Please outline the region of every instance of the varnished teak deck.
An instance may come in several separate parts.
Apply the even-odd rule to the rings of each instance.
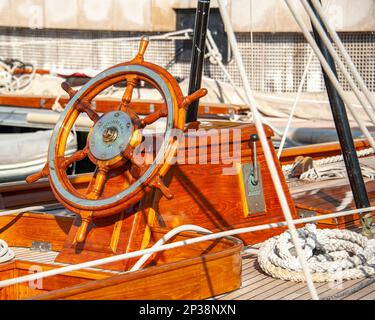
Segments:
[[[215,298],[218,300],[306,300],[311,299],[306,283],[299,283],[275,279],[263,273],[258,264],[254,255],[243,257],[242,274],[242,284],[240,289],[225,294]],[[326,299],[331,297],[337,300],[375,300],[375,277],[345,281],[342,283],[314,283],[320,299]],[[358,287],[359,291],[354,290]],[[370,279],[372,283],[369,284]]]
[[[214,298],[214,300],[306,300],[311,299],[308,289],[305,283],[297,283],[275,279],[263,273],[258,264],[255,255],[244,255],[242,261],[242,283],[241,288]],[[330,297],[339,300],[375,300],[375,277],[346,281],[342,283],[315,283],[315,286],[321,299],[326,299]],[[52,263],[57,253],[52,251],[48,252],[41,252],[33,251],[28,248],[14,248],[18,258],[41,263]]]

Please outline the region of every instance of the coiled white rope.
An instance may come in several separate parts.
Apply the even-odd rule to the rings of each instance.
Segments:
[[[314,160],[313,163],[315,165],[323,165],[338,162],[343,161],[343,156],[341,153],[340,155]],[[371,155],[375,153],[373,149],[374,148],[369,148],[365,149],[357,151],[357,156],[358,158],[367,156]],[[287,165],[283,165],[282,168],[283,171],[288,171],[293,168],[293,164],[289,164]]]
[[[6,262],[12,260],[15,256],[15,255],[14,251],[9,248],[7,243],[3,240],[0,239],[0,263]]]
[[[307,171],[301,174],[299,180],[314,181],[330,178],[344,177],[347,175],[345,165],[343,161],[343,154],[335,156],[321,159],[313,161],[313,167]],[[375,170],[365,165],[361,165],[362,175],[367,178],[371,179],[375,179]],[[368,148],[356,152],[358,158],[365,157],[371,155],[375,153],[373,148]],[[284,175],[288,176],[290,172],[293,168],[294,164],[290,164],[282,166],[282,168]]]
[[[303,249],[303,254],[307,261],[312,278],[314,282],[325,282],[354,279],[375,275],[375,240],[370,240],[360,234],[348,230],[332,229],[317,229],[315,224],[308,224],[303,228],[298,229],[299,242]],[[275,278],[300,282],[305,281],[305,277],[298,259],[295,254],[295,249],[288,230],[281,235],[268,239],[262,246],[259,251],[258,258],[258,262],[263,271]]]
[[[311,181],[315,181],[328,179],[333,178],[343,178],[347,176],[346,168],[344,163],[337,163],[321,167],[316,167],[312,168],[300,175],[300,180]],[[369,179],[374,180],[375,178],[375,170],[371,168],[364,165],[361,165],[362,176]]]
[[[1,60],[4,60],[0,57],[0,93],[17,92],[27,89],[31,84],[36,74],[36,70],[33,66],[30,74],[18,75],[16,73],[16,69],[22,65],[18,62],[16,62],[11,66],[9,66]]]

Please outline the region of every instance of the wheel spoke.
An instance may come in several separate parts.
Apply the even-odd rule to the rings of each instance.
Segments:
[[[44,177],[48,176],[49,172],[49,163],[47,162],[41,171],[37,173],[30,175],[26,178],[26,182],[30,184],[35,182]]]
[[[94,124],[98,121],[100,117],[92,108],[90,103],[86,101],[80,100],[79,99],[77,109],[81,112],[85,112],[88,116],[94,123]]]
[[[81,112],[85,112],[94,123],[96,123],[99,119],[100,118],[98,114],[93,110],[89,102],[82,100],[78,99],[77,109]],[[63,82],[61,85],[62,89],[67,92],[71,99],[78,92],[72,88],[67,82]]]
[[[140,121],[140,128],[144,128],[146,126],[151,124],[155,122],[159,119],[168,115],[167,114],[166,109],[162,108],[157,111],[153,113],[148,115],[142,119]]]
[[[134,177],[132,178],[138,179],[143,175],[147,168],[148,167],[144,164],[140,165],[133,161],[131,161],[131,166],[129,170],[130,174]]]
[[[140,119],[137,113],[129,107],[123,107],[122,110],[128,114],[132,120],[133,124],[135,127],[135,129],[138,129],[140,126]]]
[[[89,185],[87,189],[87,193],[86,197],[89,199],[97,199],[101,196],[107,177],[108,171],[109,171],[107,167],[98,167],[95,179],[92,180]]]
[[[156,189],[159,189],[164,196],[168,199],[172,199],[173,198],[173,194],[172,193],[169,189],[164,183],[160,175],[158,173],[152,180],[149,184],[152,187]]]
[[[61,166],[63,169],[67,169],[72,163],[77,162],[82,160],[87,156],[88,152],[88,148],[87,145],[84,149],[77,151],[72,155],[68,157],[63,157],[62,164],[61,162]]]
[[[140,164],[136,162],[133,156],[134,150],[134,148],[129,146],[123,153],[123,157],[130,162],[131,166],[129,170],[130,174],[136,179],[143,175],[147,168],[147,165],[143,163],[144,164]]]
[[[136,86],[138,82],[138,77],[136,76],[126,77],[127,83],[127,85],[124,94],[122,98],[122,101],[120,105],[120,110],[126,111],[124,110],[130,107],[129,106],[129,105],[132,98],[133,91]]]

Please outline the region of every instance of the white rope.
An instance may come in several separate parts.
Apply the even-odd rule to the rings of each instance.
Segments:
[[[243,102],[249,106],[250,102],[247,97],[243,97],[241,93],[238,89],[233,79],[227,69],[222,62],[222,56],[219,51],[210,31],[211,30],[207,30],[207,36],[206,47],[208,52],[204,57],[209,59],[212,64],[217,64],[221,69],[224,75],[238,96]],[[232,114],[230,120],[231,121],[251,121],[253,120],[251,112],[248,112],[244,115],[238,115]],[[268,122],[265,118],[261,117],[262,122],[270,127],[277,135],[281,136],[282,132],[276,127],[272,124]],[[288,141],[293,143],[290,138],[285,137]]]
[[[355,111],[352,105],[349,100],[345,94],[343,89],[334,73],[332,71],[326,60],[322,54],[315,41],[301,17],[294,4],[291,0],[284,0],[287,5],[309,44],[314,51],[328,77],[331,81],[340,96],[345,103],[361,130],[364,135],[369,142],[370,146],[375,149],[375,142],[373,138],[364,124]]]
[[[341,153],[340,155],[324,158],[316,160],[313,160],[313,164],[316,165],[323,165],[338,162],[343,161],[343,156]],[[369,148],[365,149],[357,151],[357,158],[364,157],[371,155],[375,153],[373,148]],[[287,165],[283,165],[282,168],[283,171],[289,171],[293,166],[293,164],[289,164]]]
[[[245,103],[246,103],[245,99],[246,100],[238,89],[233,79],[228,71],[222,62],[222,56],[219,51],[210,31],[211,30],[207,30],[207,38],[206,45],[208,53],[206,54],[205,58],[209,58],[210,62],[213,64],[217,64],[221,69],[230,84],[240,99]]]
[[[313,24],[327,48],[330,53],[336,62],[355,94],[372,123],[375,124],[375,114],[373,110],[368,106],[366,101],[357,87],[348,71],[347,70],[339,55],[337,53],[330,40],[317,18],[310,6],[306,0],[302,0],[302,5],[303,5]],[[346,63],[353,64],[348,54],[346,57]],[[351,69],[354,73],[358,74],[357,70]]]
[[[33,67],[30,74],[18,75],[15,72],[17,68],[22,65],[16,61],[11,67],[2,61],[4,59],[0,59],[0,89],[0,93],[4,93],[24,91],[30,86],[35,77],[36,73],[36,69]]]
[[[307,76],[312,60],[314,56],[314,52],[312,51],[311,51],[302,76],[297,92],[294,102],[292,106],[290,115],[280,143],[277,155],[278,159],[280,159],[281,154],[283,150],[284,146],[289,130],[297,105],[298,104],[305,80]],[[325,4],[324,9],[326,11],[329,6],[331,1],[327,1]]]
[[[74,43],[83,44],[93,44],[109,42],[117,42],[122,43],[126,41],[138,41],[142,39],[141,35],[140,37],[125,37],[111,38],[89,39],[66,39],[62,40],[60,39],[52,40],[24,41],[10,42],[8,41],[0,42],[0,46],[3,47],[8,46],[15,47],[31,45],[36,45],[53,44],[57,43],[62,44],[76,44]],[[168,32],[163,34],[157,35],[152,35],[148,36],[149,40],[184,40],[191,39],[191,34],[193,33],[193,29],[189,28],[172,32]]]
[[[7,243],[3,240],[0,239],[0,263],[6,262],[12,260],[15,256],[15,255],[14,251],[9,248]]]
[[[234,229],[206,235],[162,245],[156,248],[150,248],[123,254],[77,264],[58,268],[25,276],[0,281],[0,288],[15,284],[44,278],[73,271],[94,267],[105,264],[128,259],[140,256],[147,254],[159,252],[197,243],[240,234],[245,233],[259,231],[286,226],[288,222],[278,222],[276,223],[272,223],[250,227]],[[355,214],[369,212],[375,210],[375,207],[370,207],[368,208],[357,209],[312,217],[310,217],[297,219],[292,221],[293,225],[306,223],[329,219]]]
[[[314,161],[315,164],[320,165],[324,165],[324,164],[336,162],[343,161],[343,156],[342,154],[337,156],[325,158],[317,160]],[[363,157],[365,157],[374,154],[374,149],[372,148],[369,148],[365,149],[357,151],[357,154],[358,158]]]
[[[375,240],[369,240],[360,234],[348,230],[330,229],[317,229],[315,224],[309,224],[298,230],[299,241],[303,249],[303,254],[307,260],[310,269],[312,273],[312,277],[315,282],[323,282],[348,280],[371,276],[375,274]],[[291,240],[290,232],[287,231],[280,235],[269,239],[261,247],[258,254],[258,262],[263,271],[275,278],[294,281],[298,282],[305,281],[305,277],[302,271],[301,266],[294,252],[294,246]]]
[[[297,242],[298,236],[293,221],[290,208],[279,177],[278,173],[263,125],[261,117],[257,108],[257,103],[252,93],[249,80],[239,50],[237,42],[230,18],[223,0],[218,0],[219,10],[225,26],[230,44],[243,82],[246,96],[249,102],[249,106],[251,110],[256,128],[268,168],[270,172],[272,181],[275,188],[280,205],[295,244],[299,259],[301,260],[301,264],[306,277],[307,286],[313,299],[318,301],[318,295],[316,289],[309,273],[309,270],[306,262],[304,258],[301,254],[301,248]]]
[[[154,249],[157,248],[163,245],[169,240],[176,235],[182,232],[187,231],[193,231],[207,233],[213,233],[207,229],[194,225],[181,225],[171,230],[167,233],[160,239],[150,248]],[[152,253],[150,253],[142,256],[133,266],[130,270],[131,271],[135,271],[139,270],[142,266],[152,255]]]
[[[288,132],[292,122],[292,120],[294,116],[296,108],[298,104],[305,80],[307,76],[308,71],[314,55],[313,52],[311,52],[308,59],[304,72],[302,76],[298,90],[289,116],[288,121],[283,134],[282,137],[279,147],[277,155],[278,159],[280,159],[281,154],[283,150],[285,142],[286,142]]]
[[[299,180],[314,181],[330,178],[346,177],[347,175],[346,169],[345,165],[343,161],[343,155],[341,154],[339,155],[325,158],[313,161],[313,168],[312,168],[301,174]],[[375,179],[375,171],[374,169],[363,164],[361,164],[362,175],[370,179]],[[371,155],[375,153],[373,148],[369,148],[357,151],[357,158],[365,157]],[[285,176],[289,176],[290,173],[294,166],[294,164],[290,164],[282,166],[282,170]]]
[[[21,208],[9,210],[1,210],[0,213],[0,217],[4,216],[13,215],[17,215],[32,211],[39,211],[48,209],[52,209],[61,207],[61,204],[51,204],[47,205],[33,206]]]
[[[51,110],[55,111],[60,113],[64,111],[64,109],[59,102],[59,101],[62,96],[61,94],[57,96],[51,108]]]
[[[314,167],[301,174],[299,180],[312,181],[318,181],[335,178],[342,178],[347,177],[347,171],[344,162],[340,162],[329,165],[321,166]],[[373,180],[375,179],[375,171],[374,169],[364,165],[361,165],[361,172],[363,177]]]
[[[337,33],[331,25],[325,15],[325,12],[323,11],[319,2],[315,0],[311,0],[313,5],[318,12],[328,31],[332,39],[337,46],[346,63],[349,67],[356,80],[360,87],[360,88],[366,97],[368,101],[371,105],[375,112],[375,102],[373,97],[370,91],[367,87],[360,74],[351,59],[340,38]]]

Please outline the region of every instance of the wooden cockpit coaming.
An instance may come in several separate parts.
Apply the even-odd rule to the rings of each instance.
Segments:
[[[234,238],[228,237],[217,240],[206,241],[169,250],[152,255],[141,270],[124,274],[102,269],[84,269],[45,278],[41,282],[25,283],[0,288],[0,299],[136,299],[201,299],[220,294],[239,288],[241,280],[241,258],[242,242]],[[52,220],[61,221],[62,217],[52,216],[48,214],[27,213],[20,217],[8,228],[11,233],[5,238],[11,247],[32,245],[27,241],[19,241],[19,228],[25,231],[23,238],[44,227],[51,227]],[[17,258],[10,262],[0,264],[0,281],[30,274],[30,270],[37,267],[39,271],[47,271],[61,267],[63,264],[51,262],[47,263]],[[153,227],[151,235],[150,247],[165,234],[168,230]],[[194,232],[184,232],[172,238],[169,242],[180,241],[193,238],[202,235]],[[43,237],[38,239],[50,242],[54,250],[61,248],[63,243],[55,238],[56,232],[50,234],[49,238]],[[29,249],[28,257],[34,252],[38,253]],[[225,281],[221,278],[223,274],[227,275]],[[30,219],[34,219],[32,225]],[[143,287],[146,281],[147,287]],[[72,218],[68,218],[72,223]]]

